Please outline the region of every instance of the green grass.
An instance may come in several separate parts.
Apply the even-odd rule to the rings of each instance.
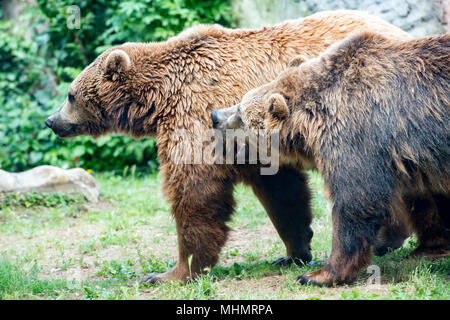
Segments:
[[[19,193],[21,194],[9,193],[5,194],[0,201],[0,207],[4,210],[10,208],[15,208],[19,207],[26,208],[37,207],[35,208],[44,207],[49,207],[66,206],[72,204],[82,204],[86,202],[86,198],[82,195],[71,195],[67,194],[55,193],[43,194],[35,192],[29,192],[27,193]]]
[[[299,274],[320,268],[331,247],[331,205],[324,197],[323,183],[318,173],[309,173],[313,193],[312,205],[315,218],[313,223],[314,235],[312,246],[315,259],[312,264],[283,268],[270,265],[272,260],[285,254],[285,249],[262,207],[248,188],[240,185],[236,189],[237,208],[230,225],[233,231],[220,256],[220,261],[210,272],[187,284],[167,283],[160,286],[139,285],[139,280],[144,274],[167,271],[175,264],[177,256],[176,229],[170,213],[170,207],[160,192],[161,182],[156,175],[123,178],[117,175],[107,174],[95,175],[102,189],[100,204],[90,204],[83,198],[57,194],[43,195],[34,193],[23,195],[9,195],[0,203],[0,299],[450,299],[450,259],[430,260],[405,258],[416,245],[414,238],[409,239],[402,248],[383,257],[374,257],[372,263],[381,269],[381,285],[377,287],[365,285],[370,274],[363,270],[355,284],[337,288],[304,287],[293,282]]]

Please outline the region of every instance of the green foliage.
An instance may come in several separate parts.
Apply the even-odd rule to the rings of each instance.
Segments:
[[[45,108],[42,104],[46,103],[50,94],[44,86],[44,78],[41,72],[45,60],[38,56],[38,47],[36,43],[22,41],[24,29],[13,28],[13,21],[0,21],[0,106],[2,114],[0,118],[0,151],[1,167],[6,168],[19,167],[23,164],[40,162],[43,157],[42,153],[32,152],[43,148],[39,144],[38,130],[43,127],[36,127],[36,119],[42,118],[41,113]]]
[[[136,277],[136,273],[133,262],[128,259],[127,261],[121,262],[114,260],[108,261],[104,261],[99,272],[96,274],[107,278],[115,278],[125,280],[131,279]]]
[[[9,207],[22,207],[26,208],[35,207],[50,207],[65,206],[75,204],[81,204],[86,202],[86,198],[82,195],[72,195],[61,193],[44,193],[31,192],[27,193],[22,193],[18,194],[14,193],[8,193],[3,196],[3,198],[0,198],[0,210]]]
[[[276,274],[280,272],[280,267],[274,265],[267,261],[261,261],[254,263],[235,263],[230,267],[224,267],[219,265],[213,268],[210,273],[211,276],[217,279],[222,279],[226,277],[230,277],[234,279],[244,279],[258,277],[266,276],[272,274]]]
[[[70,82],[92,61],[106,48],[126,42],[137,41],[162,41],[197,23],[218,23],[230,27],[231,15],[231,8],[228,1],[216,0],[142,0],[128,1],[86,0],[82,1],[56,0],[37,0],[37,6],[27,8],[22,18],[28,25],[29,36],[25,37],[25,28],[14,27],[15,22],[0,20],[0,109],[2,113],[0,120],[0,169],[19,171],[38,165],[48,164],[64,167],[81,167],[98,171],[105,170],[115,170],[128,173],[128,168],[142,168],[153,171],[158,165],[155,139],[143,139],[137,142],[130,137],[106,136],[95,141],[89,137],[81,137],[65,140],[59,138],[44,126],[44,121],[60,104],[64,99]],[[69,17],[68,7],[72,5],[79,6],[81,13],[81,29],[70,29],[66,26]]]
[[[42,280],[37,277],[40,271],[38,266],[34,263],[28,270],[25,270],[20,262],[14,263],[5,259],[4,257],[0,257],[0,300],[7,299],[27,298],[33,296],[45,294],[48,298],[57,297],[60,290],[69,290],[70,285],[71,284],[64,280]]]
[[[153,257],[152,257],[145,260],[141,260],[140,262],[143,274],[160,273],[162,273],[173,267],[175,263],[168,261],[164,261],[160,259]]]
[[[119,1],[97,0],[78,1],[66,0],[38,0],[39,7],[46,19],[51,24],[47,34],[50,51],[54,52],[59,64],[65,66],[74,66],[85,65],[94,60],[97,55],[111,46],[127,42],[163,41],[189,27],[199,23],[217,23],[227,26],[231,24],[231,8],[228,1],[218,0],[137,0],[129,1],[123,0]],[[81,13],[81,30],[74,29],[70,30],[66,26],[68,17],[67,8],[72,5],[78,5]]]

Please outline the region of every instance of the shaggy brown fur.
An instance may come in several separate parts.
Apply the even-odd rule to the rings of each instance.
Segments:
[[[419,246],[412,254],[425,254],[437,257],[450,255],[450,225],[449,221],[450,177],[450,35],[413,40],[402,43],[371,33],[363,33],[351,37],[333,46],[319,57],[287,70],[276,80],[247,94],[237,108],[241,124],[253,130],[256,122],[271,131],[280,131],[280,152],[287,158],[297,156],[314,161],[322,174],[333,203],[333,235],[332,252],[327,265],[320,270],[300,276],[299,282],[328,285],[352,282],[360,270],[370,262],[372,248],[381,227],[393,220],[409,220],[418,236]]]
[[[258,166],[240,166],[175,164],[171,156],[177,145],[172,134],[178,129],[186,129],[193,135],[199,135],[211,127],[210,114],[213,109],[231,106],[239,101],[246,92],[275,78],[294,56],[301,54],[307,57],[316,56],[334,42],[357,30],[374,30],[399,40],[409,38],[404,32],[381,20],[362,13],[347,11],[319,13],[304,19],[294,20],[279,25],[258,30],[231,30],[216,26],[202,26],[193,28],[163,43],[129,43],[107,50],[81,73],[70,86],[68,98],[57,112],[45,122],[59,135],[65,137],[87,134],[95,137],[110,132],[121,132],[137,137],[156,136],[164,192],[171,205],[178,232],[179,258],[177,265],[168,273],[147,277],[150,282],[175,279],[185,281],[189,275],[188,256],[193,255],[191,271],[194,276],[217,262],[219,252],[226,241],[228,229],[225,223],[229,220],[234,207],[233,186],[241,180],[250,185],[264,206],[287,248],[287,257],[278,261],[282,264],[289,263],[293,257],[303,261],[311,260],[309,245],[312,234],[310,223],[309,192],[304,174],[294,170],[292,165],[283,167],[276,176],[269,177],[259,176]]]

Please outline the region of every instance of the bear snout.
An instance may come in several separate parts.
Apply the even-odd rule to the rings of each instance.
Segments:
[[[45,120],[45,125],[51,129],[55,134],[62,138],[68,137],[72,137],[80,134],[80,129],[78,125],[69,122],[61,118],[61,116],[57,111],[56,113],[52,115]]]
[[[50,128],[51,129],[53,125],[53,120],[52,120],[49,118],[48,117],[45,121],[46,126]]]
[[[211,113],[211,117],[213,126],[213,128],[217,128],[217,124],[218,125],[220,121],[219,122],[218,112],[217,110],[213,110]]]

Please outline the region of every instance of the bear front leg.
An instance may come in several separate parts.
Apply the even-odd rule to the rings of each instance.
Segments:
[[[358,208],[358,204],[354,203],[350,205],[340,206],[335,203],[332,214],[333,224],[333,233],[332,250],[327,264],[320,270],[301,275],[297,278],[297,282],[304,284],[311,284],[321,286],[329,286],[345,284],[354,281],[359,272],[370,263],[372,252],[372,247],[375,241],[380,228],[389,213],[387,209],[375,203]]]
[[[173,281],[187,282],[188,279],[194,279],[200,274],[205,273],[207,268],[213,267],[217,262],[220,251],[226,241],[228,228],[223,221],[215,221],[199,217],[194,217],[190,219],[183,218],[183,222],[177,219],[178,245],[179,255],[177,264],[170,271],[160,274],[154,274],[146,275],[141,281],[146,283],[159,284],[162,282]]]
[[[162,282],[174,280],[184,282],[205,272],[207,268],[212,267],[217,263],[219,254],[226,241],[229,229],[225,223],[229,218],[233,210],[234,202],[232,194],[233,186],[232,182],[226,179],[214,179],[214,175],[202,176],[202,181],[189,184],[187,179],[183,180],[182,188],[174,189],[173,183],[166,194],[172,203],[172,212],[177,226],[179,256],[177,264],[170,271],[160,274],[151,274],[144,277],[141,281],[145,283],[157,284]]]
[[[306,174],[302,173],[297,170],[291,168],[281,167],[276,175],[260,175],[258,170],[244,181],[251,185],[255,194],[263,205],[278,233],[286,247],[287,255],[275,260],[273,264],[287,266],[294,262],[298,264],[306,263],[312,260],[310,243],[313,233],[311,227],[312,217],[310,205],[310,192],[307,182]]]

